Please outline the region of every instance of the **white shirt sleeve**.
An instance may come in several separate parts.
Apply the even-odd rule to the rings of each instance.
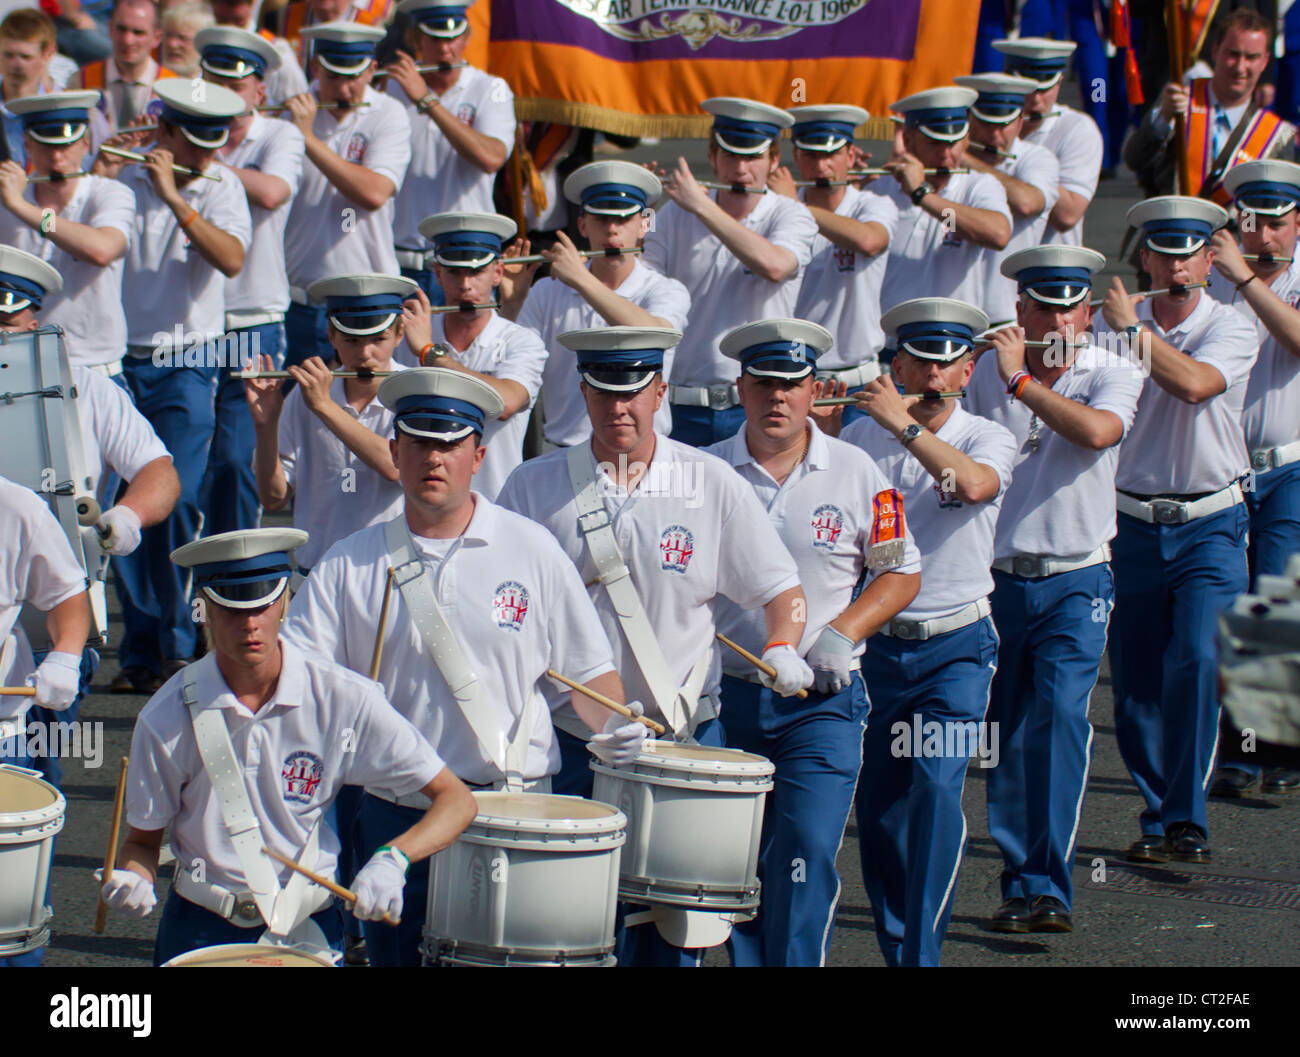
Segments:
[[[675,229],[684,216],[677,204],[669,201],[661,208],[654,210],[650,229],[644,241],[642,259],[643,263],[657,272],[669,276],[673,275],[672,256]]]
[[[1045,198],[1045,205],[1041,215],[1050,213],[1059,198],[1060,188],[1060,167],[1054,154],[1045,148],[1031,151],[1025,159],[1025,164],[1015,178],[1042,191]]]
[[[280,464],[285,474],[290,489],[294,489],[297,457],[302,444],[303,433],[301,417],[305,413],[310,413],[303,402],[297,389],[284,399],[277,429],[277,445]]]
[[[964,204],[972,208],[982,209],[996,212],[1003,216],[1011,223],[1012,219],[1004,190],[1000,182],[990,174],[973,174],[969,186],[969,192]]]
[[[137,409],[124,389],[96,372],[88,371],[79,376],[79,383],[90,388],[78,398],[91,401],[95,425],[95,438],[99,446],[102,463],[129,484],[145,466],[159,458],[170,458],[170,454],[148,421]]]
[[[276,135],[273,145],[264,158],[261,167],[263,173],[283,180],[289,185],[291,197],[297,193],[301,180],[305,151],[304,136],[297,127],[286,121],[276,121]]]
[[[505,81],[498,77],[492,77],[490,86],[475,116],[473,127],[475,131],[499,141],[510,151],[514,147],[516,123],[513,94]]]
[[[227,176],[219,183],[214,184],[210,196],[200,209],[205,220],[225,233],[234,236],[246,252],[251,243],[252,233],[252,223],[246,194],[241,184],[227,168]]]
[[[546,565],[553,574],[548,592],[554,600],[554,616],[550,632],[550,667],[578,682],[585,682],[614,669],[613,653],[597,612],[587,592],[577,568],[548,533],[545,545],[552,554]],[[548,692],[547,697],[557,706],[568,702],[568,694],[562,694],[557,697]]]
[[[898,209],[893,200],[881,194],[868,190],[863,192],[856,198],[851,218],[863,223],[878,223],[884,226],[892,239],[899,215]]]
[[[352,751],[344,754],[346,765],[342,783],[357,786],[382,786],[402,796],[421,790],[443,770],[446,764],[419,731],[390,704],[379,684],[374,684],[374,689],[363,698]]]
[[[48,612],[64,601],[86,590],[86,578],[59,523],[44,502],[33,492],[22,490],[17,492],[21,514],[21,537],[10,557],[13,571],[10,578],[15,592],[15,601],[25,600],[43,612]]]
[[[1076,120],[1070,135],[1063,139],[1058,159],[1060,176],[1060,187],[1082,196],[1090,201],[1096,192],[1104,150],[1101,133],[1094,120],[1087,114],[1079,112],[1082,120]],[[1158,114],[1158,106],[1152,111]]]
[[[1254,325],[1232,309],[1218,305],[1216,315],[1205,335],[1194,349],[1185,350],[1195,361],[1209,364],[1218,370],[1229,388],[1246,379],[1257,359],[1259,348],[1258,333]]]
[[[124,184],[114,180],[100,183],[99,189],[81,222],[93,228],[112,228],[126,235],[128,247],[133,233],[136,202],[133,192]]]
[[[538,335],[545,342],[547,338],[547,333],[553,324],[554,316],[550,303],[553,299],[551,295],[559,281],[547,277],[534,284],[530,289],[520,311],[516,323]]]
[[[727,542],[719,550],[720,559],[717,574],[717,591],[745,610],[762,607],[782,592],[799,584],[798,567],[751,488],[739,475],[735,474],[737,486],[719,500],[729,507],[721,521],[720,538]]]
[[[1137,403],[1142,391],[1144,380],[1140,373],[1132,365],[1126,363],[1099,369],[1094,385],[1090,391],[1090,407],[1095,410],[1102,410],[1117,414],[1123,425],[1123,435],[1127,436],[1135,417]]]
[[[535,400],[540,389],[543,371],[548,354],[546,347],[537,332],[516,324],[506,339],[506,350],[493,376],[503,380],[512,380],[523,386],[527,391],[531,402]]]
[[[691,297],[686,287],[676,279],[656,273],[655,280],[649,287],[645,300],[641,307],[653,315],[667,321],[672,328],[684,332],[689,318],[691,303]],[[667,377],[667,364],[664,372]]]
[[[129,758],[126,803],[127,820],[130,826],[147,831],[163,830],[172,822],[180,810],[180,796],[187,777],[178,766],[177,743],[164,738],[154,726],[154,710],[147,706],[137,719],[132,736]],[[156,697],[151,704],[160,701]]]
[[[361,164],[372,171],[386,177],[392,181],[396,190],[400,190],[411,156],[411,130],[408,112],[401,104],[381,95],[378,105],[385,120],[372,124],[373,138],[366,144]]]
[[[976,437],[974,445],[964,453],[974,461],[991,468],[997,473],[1000,485],[999,495],[1004,495],[1011,482],[1017,451],[1017,445],[1013,434],[1005,427],[987,420],[980,420],[983,428]]]
[[[772,244],[790,250],[797,257],[799,274],[803,271],[811,260],[813,243],[818,233],[816,221],[805,205],[792,199],[783,199],[780,203],[772,224],[765,236]]]
[[[347,596],[344,562],[335,552],[345,540],[336,542],[313,566],[309,575],[292,598],[282,632],[285,638],[303,650],[321,654],[347,667],[347,648],[343,617],[340,610]],[[337,600],[338,605],[332,604],[331,600]]]

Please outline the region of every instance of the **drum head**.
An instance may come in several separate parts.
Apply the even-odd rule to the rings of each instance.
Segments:
[[[40,778],[0,766],[0,815],[36,812],[50,808],[58,802],[60,795],[54,788]]]
[[[198,949],[179,955],[166,963],[167,967],[333,967],[322,956],[287,948],[277,948],[256,944],[230,944]]]
[[[474,794],[479,806],[479,816],[504,819],[554,820],[575,819],[606,819],[618,814],[618,809],[606,804],[581,798],[544,794],[497,792],[481,792]]]
[[[707,746],[681,744],[667,741],[646,741],[643,746],[642,753],[646,754],[666,757],[685,762],[756,763],[768,763],[767,758],[735,749]]]

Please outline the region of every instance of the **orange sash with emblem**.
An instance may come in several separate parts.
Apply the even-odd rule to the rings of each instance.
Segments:
[[[1226,207],[1232,198],[1221,185],[1223,175],[1235,165],[1265,157],[1282,131],[1284,121],[1270,111],[1260,108],[1246,115],[1247,127],[1239,139],[1236,150],[1204,194],[1204,182],[1213,172],[1216,159],[1213,150],[1214,105],[1209,94],[1210,78],[1192,81],[1187,128],[1187,144],[1195,186],[1182,190],[1183,194],[1208,197]]]

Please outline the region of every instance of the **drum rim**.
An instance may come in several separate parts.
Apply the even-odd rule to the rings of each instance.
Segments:
[[[773,775],[776,767],[769,758],[729,747],[697,746],[686,747],[741,754],[751,759],[700,759],[673,756],[653,750],[642,750],[629,765],[619,769],[626,773],[636,768],[643,767],[712,776],[718,778],[732,778],[740,780],[767,777]]]
[[[6,843],[5,836],[23,832],[30,827],[43,827],[65,816],[67,802],[62,792],[46,780],[37,772],[10,763],[0,763],[0,776],[21,780],[41,786],[53,796],[53,800],[45,806],[24,811],[11,812],[0,810],[0,843]]]
[[[508,832],[513,836],[552,841],[557,838],[608,837],[626,830],[628,823],[626,815],[621,809],[605,801],[546,793],[508,793],[504,791],[475,792],[475,800],[480,809],[466,830],[481,828]],[[489,810],[484,810],[482,797],[501,797],[533,796],[556,800],[578,801],[605,809],[609,813],[586,818],[537,818],[495,814]],[[490,800],[488,806],[495,802]]]
[[[334,967],[326,961],[325,955],[318,955],[300,949],[284,947],[280,948],[267,944],[249,943],[233,943],[212,945],[196,948],[177,955],[165,963],[163,967],[233,967],[225,966],[174,964],[180,959],[204,953],[219,951],[235,952],[240,951],[252,952],[257,951],[264,956],[272,956],[288,954],[304,959],[312,964],[281,967]]]

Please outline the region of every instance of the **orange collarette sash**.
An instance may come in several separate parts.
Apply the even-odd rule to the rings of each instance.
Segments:
[[[1187,143],[1195,187],[1180,190],[1185,195],[1201,195],[1204,182],[1212,173],[1216,159],[1213,150],[1213,104],[1209,95],[1210,78],[1203,78],[1192,81],[1187,126]],[[1270,111],[1260,108],[1248,117],[1248,125],[1240,139],[1236,150],[1210,189],[1208,196],[1225,207],[1231,202],[1231,197],[1221,185],[1222,175],[1236,165],[1264,157],[1282,130],[1284,121]]]

